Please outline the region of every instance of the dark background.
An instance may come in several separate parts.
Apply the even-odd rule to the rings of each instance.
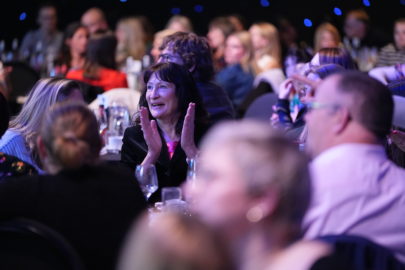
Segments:
[[[144,15],[149,18],[155,31],[161,30],[172,15],[173,8],[180,8],[180,14],[190,17],[193,23],[195,32],[202,35],[206,34],[209,20],[220,15],[235,13],[239,13],[245,18],[247,26],[256,21],[268,21],[274,23],[277,17],[284,16],[290,19],[299,30],[300,38],[312,44],[313,31],[322,21],[330,21],[342,30],[344,16],[348,10],[355,8],[364,8],[370,15],[372,26],[382,31],[391,38],[392,34],[392,27],[394,20],[400,17],[405,17],[405,0],[314,0],[302,1],[280,0],[150,0],[61,0],[52,2],[57,5],[59,12],[59,27],[62,31],[70,21],[79,20],[82,13],[91,6],[98,6],[105,11],[111,28],[114,29],[118,18],[129,15]],[[36,14],[38,5],[45,1],[22,1],[14,0],[12,1],[2,1],[2,14],[0,18],[1,29],[0,34],[0,40],[5,40],[7,48],[11,46],[11,39],[16,38],[21,39],[26,31],[36,28]],[[314,26],[307,28],[303,23],[305,18],[310,18]],[[340,8],[343,14],[339,16],[334,14],[334,7]],[[195,12],[195,5],[202,5],[203,12]],[[26,16],[25,20],[20,20],[20,15],[25,12]],[[269,7],[263,7],[261,3],[265,4],[269,3]],[[365,6],[363,2],[368,2],[370,6]]]

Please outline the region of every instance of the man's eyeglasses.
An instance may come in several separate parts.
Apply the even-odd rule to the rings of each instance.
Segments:
[[[309,102],[305,103],[305,105],[308,113],[309,112],[310,112],[317,109],[330,109],[334,111],[335,111],[341,108],[341,105],[337,104],[332,104],[322,103],[314,101],[315,102]]]

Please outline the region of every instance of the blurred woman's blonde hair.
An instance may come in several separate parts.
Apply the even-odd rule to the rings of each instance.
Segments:
[[[173,212],[165,212],[155,214],[152,219],[147,213],[135,224],[127,238],[118,265],[118,270],[141,270],[145,269],[150,270],[229,270],[233,269],[227,252],[219,237],[210,229],[198,220],[196,216],[189,216],[181,213]]]
[[[260,73],[260,71],[266,71],[256,63],[262,57],[266,55],[271,57],[272,59],[270,67],[275,68],[280,68],[282,61],[281,48],[281,44],[279,34],[277,28],[273,24],[265,22],[260,22],[252,25],[249,29],[255,28],[259,30],[261,37],[268,41],[268,46],[259,50],[255,50],[255,62],[254,66],[256,73]]]
[[[23,136],[33,159],[38,160],[36,149],[35,150],[36,139],[40,129],[42,120],[47,113],[50,107],[56,103],[65,100],[74,91],[80,91],[80,85],[76,82],[71,80],[56,78],[45,78],[37,81],[30,91],[27,99],[23,105],[20,112],[15,116],[12,119],[9,124],[10,129],[19,133]]]
[[[118,40],[116,56],[116,60],[119,66],[125,63],[126,58],[130,56],[137,60],[141,60],[146,52],[146,46],[145,39],[146,41],[146,36],[144,32],[141,20],[135,17],[127,17],[119,20],[116,27],[118,31],[122,31],[124,35],[122,41]]]
[[[323,48],[321,43],[322,41],[322,35],[326,32],[330,33],[336,45],[335,47],[337,47],[341,46],[341,36],[338,30],[333,24],[327,22],[319,25],[316,29],[314,36],[314,51],[317,52],[321,49]]]
[[[240,31],[238,32],[232,33],[232,34],[228,36],[228,38],[233,37],[237,38],[240,42],[245,52],[245,53],[240,62],[240,64],[245,72],[250,72],[252,68],[251,64],[253,57],[253,47],[252,45],[250,33],[247,31]]]

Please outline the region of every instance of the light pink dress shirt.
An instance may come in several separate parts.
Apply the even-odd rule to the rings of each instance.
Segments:
[[[328,234],[354,234],[364,236],[391,249],[400,261],[405,262],[405,170],[397,166],[388,159],[382,145],[360,144],[343,144],[326,150],[313,160],[310,166],[312,176],[313,196],[310,208],[305,217],[303,225],[305,237],[309,239]]]

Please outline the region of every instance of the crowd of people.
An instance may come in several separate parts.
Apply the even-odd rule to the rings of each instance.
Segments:
[[[26,33],[19,51],[19,60],[37,72],[40,78],[30,90],[18,112],[9,114],[13,87],[10,76],[13,71],[6,63],[0,73],[0,223],[18,217],[28,218],[41,223],[58,232],[76,250],[85,269],[151,270],[232,269],[341,269],[366,270],[405,269],[405,148],[405,125],[395,125],[393,119],[405,118],[397,113],[397,100],[405,97],[405,18],[393,20],[392,44],[372,31],[368,14],[362,9],[347,12],[342,30],[328,21],[315,28],[313,47],[298,40],[296,30],[285,18],[276,22],[254,22],[249,28],[239,14],[216,17],[209,23],[206,37],[194,33],[192,22],[187,16],[174,15],[162,30],[153,33],[150,23],[145,16],[122,17],[111,30],[102,10],[94,6],[82,14],[81,21],[68,24],[63,35],[57,28],[57,8],[47,3],[39,8],[38,17],[39,29]],[[120,124],[122,145],[114,161],[104,154],[112,133],[105,132],[113,122],[99,118],[112,116],[113,107],[102,100],[119,91],[138,93],[130,127]],[[135,174],[139,166],[156,169],[158,186],[147,197]],[[187,210],[165,207],[161,192],[168,187],[180,187]],[[264,122],[247,117],[247,111],[262,97],[270,97],[265,105],[272,110]],[[91,105],[96,97],[99,102],[95,110]]]

